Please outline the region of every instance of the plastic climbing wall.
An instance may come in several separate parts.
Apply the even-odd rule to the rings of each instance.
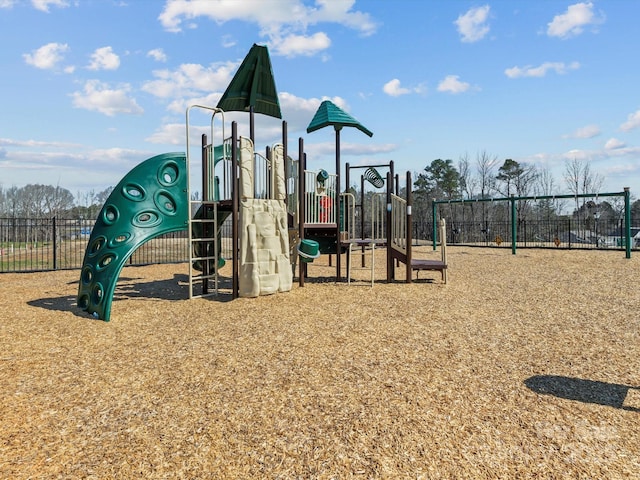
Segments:
[[[290,261],[289,237],[287,223],[284,154],[282,145],[276,145],[272,150],[269,180],[272,184],[266,190],[270,192],[270,198],[255,198],[256,184],[260,180],[255,178],[257,169],[255,169],[253,144],[250,139],[240,137],[240,218],[240,241],[239,296],[244,297],[253,297],[291,290],[293,277]]]
[[[186,159],[184,153],[168,153],[149,158],[130,171],[115,188],[105,203],[97,219],[89,241],[83,262],[77,299],[79,307],[98,318],[109,322],[113,295],[120,272],[126,261],[136,249],[149,240],[163,234],[188,229],[188,212]]]

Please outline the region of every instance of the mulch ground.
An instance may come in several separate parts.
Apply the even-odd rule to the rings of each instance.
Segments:
[[[357,268],[352,285],[334,282],[335,271],[323,257],[310,266],[307,285],[279,295],[231,301],[229,296],[188,300],[187,265],[126,266],[116,289],[110,323],[92,319],[74,305],[79,271],[0,275],[0,478],[426,478],[638,478],[640,467],[640,292],[640,253],[627,260],[622,252],[521,250],[514,257],[508,249],[449,248],[449,284],[443,285],[435,272],[412,284],[384,282],[384,249],[377,250],[376,286],[366,283],[370,271]],[[416,255],[436,259],[438,254],[420,246]],[[396,278],[405,278],[401,267]]]

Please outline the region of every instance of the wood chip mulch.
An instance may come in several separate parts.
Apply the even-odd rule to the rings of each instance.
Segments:
[[[385,283],[384,249],[376,250],[376,284],[369,286],[369,270],[361,268],[359,254],[354,258],[353,284],[335,283],[335,268],[328,266],[326,255],[310,266],[306,285],[283,294],[231,301],[227,293],[216,298],[188,300],[186,264],[125,267],[118,283],[109,324],[91,318],[75,306],[79,271],[0,275],[0,479],[45,478],[321,478],[516,478],[638,478],[640,471],[640,252],[625,260],[623,252],[519,250],[450,247],[448,285],[441,284],[439,272],[421,272],[418,283]],[[414,255],[437,259],[439,254],[421,246]],[[402,266],[396,278],[405,278]]]

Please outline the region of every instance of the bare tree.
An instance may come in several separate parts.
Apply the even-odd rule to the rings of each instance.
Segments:
[[[458,163],[458,170],[460,178],[460,185],[461,193],[467,198],[473,198],[475,194],[475,189],[478,183],[476,179],[472,176],[469,158],[466,153],[460,157]]]
[[[94,198],[96,204],[102,206],[106,201],[114,189],[114,188],[115,187],[111,186],[97,193]]]
[[[490,194],[495,188],[495,169],[498,162],[498,157],[489,155],[485,150],[476,154],[476,166],[478,178],[478,182],[480,191],[480,198],[488,198]]]
[[[565,163],[564,180],[569,192],[575,196],[575,205],[576,211],[580,211],[580,202],[577,195],[585,194],[598,193],[604,182],[604,177],[591,171],[590,162],[586,161],[581,161],[574,157],[573,159]],[[583,205],[585,201],[583,198]]]
[[[535,195],[547,197],[557,194],[556,189],[555,179],[549,168],[544,167],[542,168],[538,168],[538,174],[535,182],[534,189]],[[547,220],[555,217],[561,209],[561,200],[545,198],[538,200],[536,209],[539,216]]]
[[[479,199],[485,199],[490,198],[491,194],[495,189],[495,170],[498,163],[498,157],[490,155],[489,153],[484,150],[483,151],[476,153],[476,163],[477,183],[479,191]],[[489,204],[482,202],[480,206],[481,208],[481,216],[480,220],[484,226],[489,219],[491,213]]]
[[[60,187],[55,187],[48,185],[34,184],[30,184],[20,188],[13,188],[8,191],[9,205],[11,207],[9,213],[13,216],[28,218],[38,218],[50,216],[58,216],[69,211],[74,205],[74,197],[68,190]]]
[[[583,178],[582,187],[584,193],[599,193],[604,183],[604,177],[597,173],[591,171],[591,167],[589,161],[584,165],[583,172]]]
[[[8,215],[6,214],[7,208],[7,195],[1,183],[0,186],[0,217]]]
[[[574,195],[596,193],[598,194],[604,182],[604,177],[598,173],[592,172],[590,162],[588,161],[580,161],[574,157],[573,160],[567,161],[565,164],[564,180],[569,192]]]

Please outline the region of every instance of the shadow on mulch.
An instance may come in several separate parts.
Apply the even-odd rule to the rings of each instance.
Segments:
[[[174,274],[173,278],[169,279],[149,281],[142,281],[142,278],[124,277],[119,278],[114,294],[113,301],[128,298],[158,298],[170,300],[179,300],[189,298],[189,292],[188,275],[182,274]]]
[[[76,304],[76,296],[61,296],[59,297],[52,297],[39,299],[27,302],[28,305],[48,310],[61,311],[70,311],[76,313],[75,310],[79,311]],[[77,315],[81,317],[85,315]]]
[[[636,390],[640,391],[640,387],[635,387],[624,385],[562,376],[550,375],[538,375],[529,378],[524,381],[525,385],[533,391],[540,394],[551,395],[565,399],[601,405],[629,411],[640,412],[640,408],[632,406],[628,406],[624,405],[626,397],[630,390]]]
[[[189,298],[189,280],[186,274],[174,274],[173,278],[169,279],[150,281],[145,281],[140,277],[119,277],[113,297],[113,302],[126,299],[137,298],[154,298],[170,300],[183,300]],[[77,307],[77,296],[66,295],[64,296],[43,298],[27,302],[28,305],[48,310],[61,311],[69,311],[80,317],[87,317],[86,313]],[[219,301],[224,301],[226,296],[221,294]],[[68,282],[68,285],[73,285],[79,282]],[[221,281],[221,287],[225,285],[225,281]]]

